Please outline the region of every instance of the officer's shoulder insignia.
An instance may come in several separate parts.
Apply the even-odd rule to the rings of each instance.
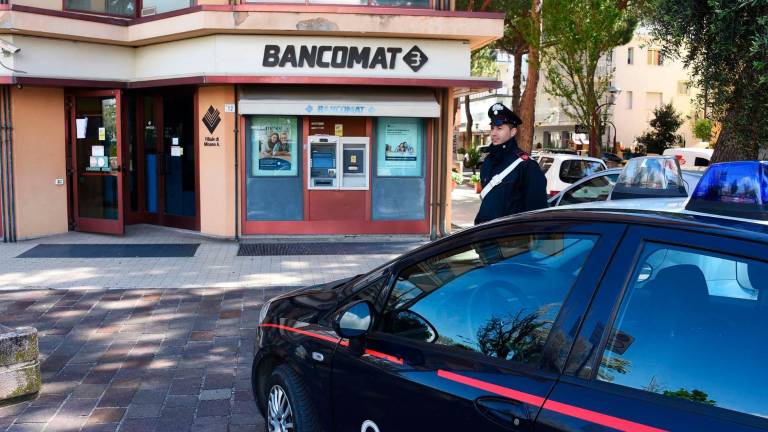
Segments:
[[[530,160],[530,156],[525,152],[522,151],[518,153],[518,157],[519,157],[525,161]]]

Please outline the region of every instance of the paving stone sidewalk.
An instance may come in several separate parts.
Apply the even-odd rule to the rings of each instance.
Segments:
[[[264,301],[287,289],[286,288],[207,288],[108,290],[55,290],[13,291],[0,293],[0,322],[10,326],[35,326],[39,330],[43,388],[35,399],[0,407],[0,431],[222,431],[263,430],[264,424],[252,397],[250,375],[259,310]]]

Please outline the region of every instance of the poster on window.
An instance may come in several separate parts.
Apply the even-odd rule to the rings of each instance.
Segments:
[[[298,130],[296,117],[282,117],[264,116],[262,117],[253,117],[249,119],[251,170],[251,176],[297,176],[297,151]]]
[[[377,176],[403,177],[422,177],[422,132],[420,119],[380,118],[378,126],[378,139]]]

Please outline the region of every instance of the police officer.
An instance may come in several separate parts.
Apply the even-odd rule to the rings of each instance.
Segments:
[[[517,115],[501,103],[496,103],[489,109],[488,114],[491,121],[491,138],[492,142],[481,168],[480,178],[483,189],[481,206],[475,219],[475,225],[504,216],[547,207],[546,180],[537,163],[518,147],[515,136],[522,121]]]

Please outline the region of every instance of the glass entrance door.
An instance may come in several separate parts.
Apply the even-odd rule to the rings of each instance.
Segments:
[[[119,90],[113,91],[83,92],[71,96],[71,105],[73,170],[75,174],[74,197],[75,230],[79,231],[122,235],[124,231],[122,181],[121,119],[121,95]]]

